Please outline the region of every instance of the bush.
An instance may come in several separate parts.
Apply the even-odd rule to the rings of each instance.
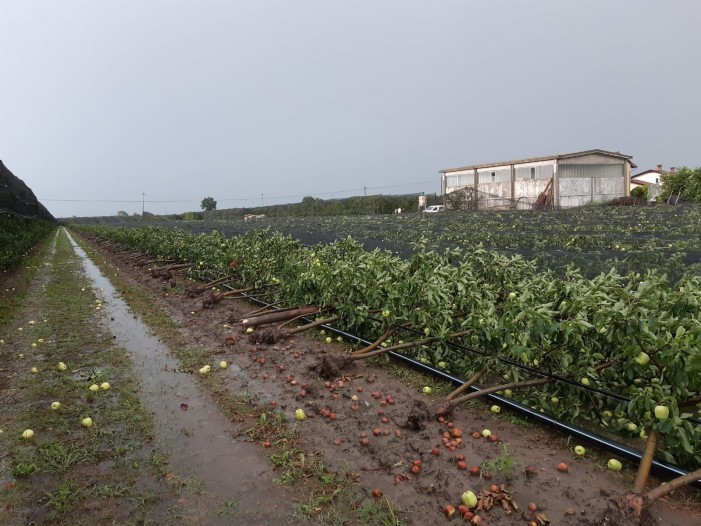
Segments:
[[[675,196],[680,195],[683,199],[691,201],[701,202],[701,168],[697,168],[693,169],[685,167],[673,173],[662,174],[662,190],[658,198],[658,202],[664,202],[671,196]]]
[[[647,201],[648,197],[648,187],[646,186],[639,186],[632,189],[631,193],[631,197],[635,198],[636,199]]]

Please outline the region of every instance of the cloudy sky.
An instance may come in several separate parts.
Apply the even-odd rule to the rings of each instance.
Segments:
[[[2,0],[0,7],[0,160],[30,187],[56,217],[114,214],[118,211],[139,212],[168,213],[199,210],[202,197],[213,196],[221,208],[299,201],[306,194],[323,198],[384,193],[440,192],[438,169],[597,148],[630,154],[640,171],[657,166],[700,166],[701,54],[701,3],[697,0],[511,0],[186,0]]]

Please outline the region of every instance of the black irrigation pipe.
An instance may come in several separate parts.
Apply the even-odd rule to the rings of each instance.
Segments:
[[[519,414],[531,418],[560,432],[571,435],[578,439],[585,441],[627,460],[639,463],[642,458],[642,452],[636,449],[614,441],[595,433],[556,419],[508,398],[495,394],[489,394],[485,397]],[[465,381],[452,375],[394,351],[389,351],[386,353],[393,358],[415,369],[451,383],[457,386],[463,385]],[[674,478],[689,474],[686,470],[672,464],[653,458],[651,470],[657,475]],[[328,325],[320,325],[322,329],[368,347],[372,343],[359,337]],[[259,305],[272,306],[254,295],[242,294],[243,297]],[[472,385],[469,390],[476,392],[483,390],[477,385]],[[697,487],[701,487],[701,479],[694,482]]]

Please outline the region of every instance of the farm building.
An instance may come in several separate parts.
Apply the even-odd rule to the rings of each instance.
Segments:
[[[655,199],[659,195],[662,183],[662,176],[669,173],[675,173],[676,169],[675,167],[671,167],[669,171],[664,170],[661,164],[655,169],[646,170],[635,175],[631,176],[631,190],[636,187],[641,186],[646,186],[648,189],[648,199]]]
[[[458,191],[468,207],[482,209],[507,208],[530,209],[568,208],[581,206],[593,202],[603,202],[630,195],[630,171],[637,167],[631,160],[633,156],[597,149],[585,151],[519,160],[483,164],[440,170],[444,198],[450,203],[450,194]]]

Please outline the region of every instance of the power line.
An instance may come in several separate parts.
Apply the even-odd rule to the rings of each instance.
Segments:
[[[367,190],[375,190],[396,188],[435,183],[435,180],[421,181],[396,185],[392,185],[369,187],[361,187],[342,190],[337,190],[324,192],[308,193],[295,195],[265,196],[266,200],[290,199],[301,198],[309,196],[316,197],[353,192],[361,193],[367,197]],[[88,199],[64,199],[40,198],[40,202],[83,202],[106,203],[188,203],[199,204],[200,201],[194,200],[145,200],[145,198],[133,200]],[[255,197],[223,198],[216,200],[219,202],[234,201],[235,202],[258,201],[262,200],[262,193],[261,196]]]

